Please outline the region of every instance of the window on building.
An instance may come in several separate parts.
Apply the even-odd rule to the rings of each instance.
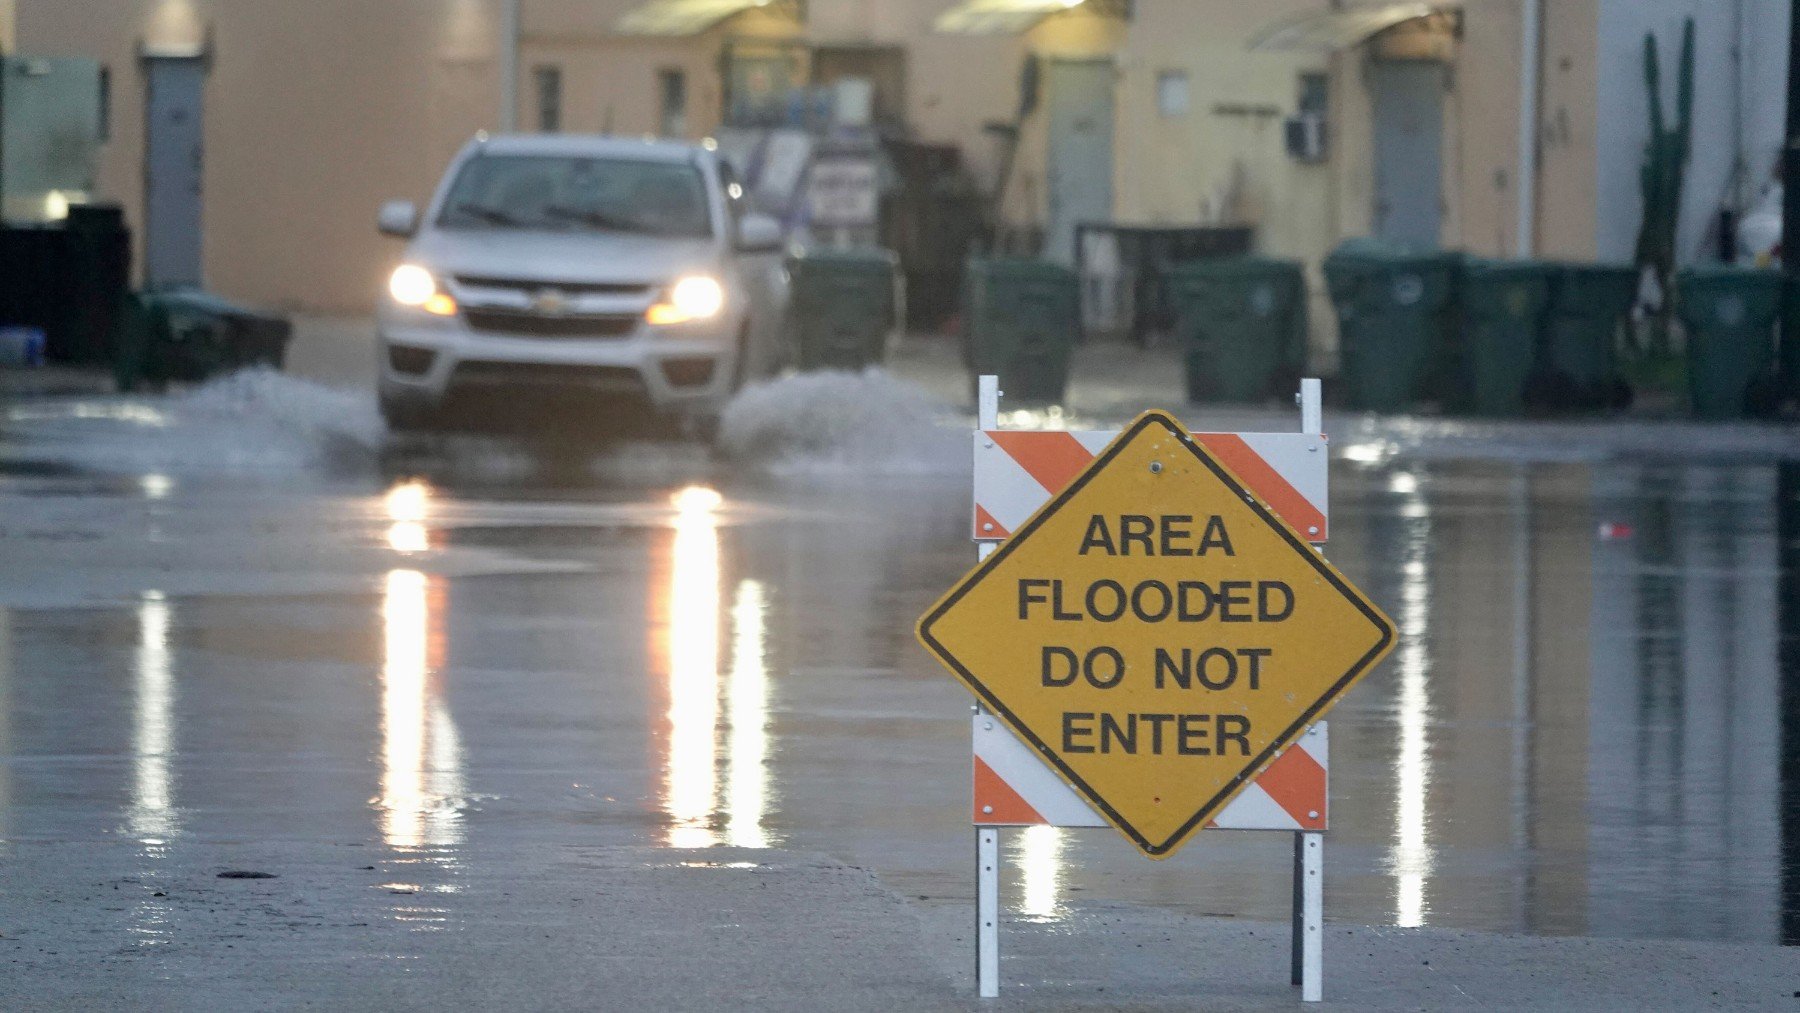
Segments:
[[[663,69],[658,71],[659,115],[659,131],[663,137],[687,137],[687,91],[684,71],[676,69]]]
[[[98,139],[103,142],[111,140],[111,117],[112,81],[110,67],[104,65],[99,69],[98,91],[97,130]]]
[[[562,74],[560,66],[545,65],[534,68],[538,128],[540,132],[551,133],[561,132],[562,127]]]
[[[1183,116],[1189,111],[1191,101],[1190,82],[1186,71],[1176,70],[1166,70],[1158,73],[1156,80],[1157,84],[1157,104],[1160,115],[1167,117]]]
[[[1299,76],[1299,90],[1297,102],[1297,111],[1302,114],[1314,114],[1323,117],[1328,111],[1328,76],[1323,73],[1304,73]]]

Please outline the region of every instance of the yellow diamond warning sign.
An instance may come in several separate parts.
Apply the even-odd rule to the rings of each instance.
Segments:
[[[1165,412],[1148,412],[1131,424],[1080,474],[931,609],[919,623],[920,640],[1003,721],[1143,852],[1158,859],[1172,854],[1387,654],[1395,640],[1391,621]]]

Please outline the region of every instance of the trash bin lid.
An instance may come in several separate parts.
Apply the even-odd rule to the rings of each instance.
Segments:
[[[1775,270],[1746,268],[1722,264],[1705,264],[1683,269],[1677,273],[1674,284],[1678,314],[1691,326],[1713,326],[1736,327],[1748,324],[1762,326],[1769,324],[1779,312],[1785,280],[1784,273]]]
[[[788,256],[789,264],[867,265],[881,267],[892,267],[898,265],[898,258],[894,251],[879,247],[833,248],[814,247],[801,249]]]
[[[1170,265],[1165,273],[1172,280],[1188,277],[1212,279],[1221,278],[1248,278],[1292,277],[1302,274],[1302,263],[1292,260],[1252,255],[1233,255],[1180,261]]]
[[[979,257],[968,260],[968,269],[973,274],[990,277],[1009,277],[1074,282],[1078,279],[1071,268],[1050,261],[1033,258],[996,258]]]

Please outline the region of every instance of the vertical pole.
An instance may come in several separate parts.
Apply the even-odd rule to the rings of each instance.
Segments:
[[[519,64],[521,37],[521,0],[500,0],[500,27],[498,43],[499,106],[498,133],[513,133],[517,131]]]
[[[1800,810],[1800,464],[1786,463],[1777,466],[1776,522],[1778,535],[1778,651],[1779,667],[1778,716],[1780,749],[1778,811],[1787,815]],[[1780,823],[1780,943],[1785,946],[1800,946],[1800,830],[1790,818]]]
[[[1303,1002],[1318,1002],[1322,1000],[1322,982],[1323,834],[1314,832],[1298,834],[1301,854],[1303,908],[1301,920],[1303,924],[1301,983]]]
[[[1305,894],[1304,890],[1305,872],[1304,854],[1306,834],[1297,831],[1293,836],[1291,932],[1291,985],[1301,986],[1304,980]]]
[[[1535,228],[1537,209],[1536,191],[1539,141],[1538,118],[1541,101],[1541,76],[1543,0],[1523,0],[1522,49],[1520,68],[1517,179],[1516,257],[1527,258],[1535,254]]]
[[[998,829],[990,827],[977,828],[977,856],[976,928],[977,948],[976,971],[978,994],[980,998],[997,998],[999,994],[999,860]]]
[[[998,829],[979,826],[976,830],[976,974],[978,995],[982,998],[997,998],[999,994],[999,855]],[[998,428],[998,407],[1000,395],[997,375],[981,375],[977,384],[977,429],[984,431]],[[977,546],[978,559],[985,559],[993,550],[992,542],[980,542]]]
[[[1322,1000],[1322,981],[1323,835],[1316,832],[1298,832],[1294,838],[1291,982],[1301,987],[1303,1002],[1317,1002]],[[1298,400],[1301,408],[1301,432],[1307,435],[1323,435],[1321,382],[1315,378],[1302,379]]]
[[[1783,267],[1790,295],[1800,283],[1800,0],[1795,0],[1791,6],[1785,140],[1783,155],[1784,209],[1782,237]],[[1781,340],[1781,362],[1789,385],[1800,379],[1800,298],[1789,297],[1785,302]]]
[[[1321,381],[1316,378],[1305,378],[1300,381],[1300,391],[1297,399],[1301,408],[1301,433],[1308,435],[1322,435],[1322,404]]]
[[[983,431],[998,428],[998,402],[1001,393],[998,388],[998,376],[989,374],[978,377],[978,412],[977,427]]]

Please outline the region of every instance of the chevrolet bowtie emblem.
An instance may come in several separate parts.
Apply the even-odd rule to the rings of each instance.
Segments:
[[[562,292],[552,289],[543,289],[534,294],[532,301],[532,307],[535,312],[545,315],[560,315],[566,312],[568,308],[568,299]]]

